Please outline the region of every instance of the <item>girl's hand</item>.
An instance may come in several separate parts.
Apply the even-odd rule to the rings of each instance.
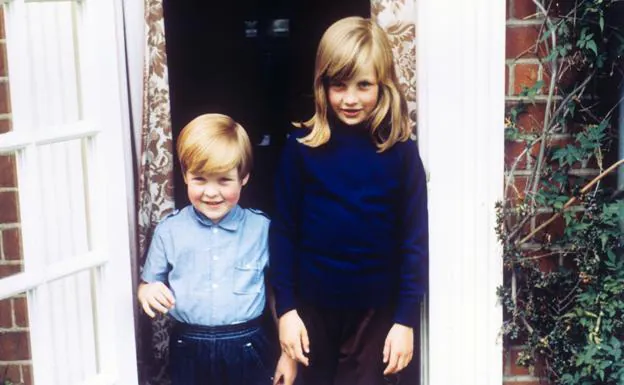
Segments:
[[[152,309],[152,308],[161,313],[166,314],[174,306],[175,300],[172,292],[163,282],[154,282],[152,283],[144,283],[140,284],[137,294],[138,299],[144,311],[149,317],[154,318],[156,315]]]
[[[383,373],[385,375],[396,373],[405,368],[409,363],[413,356],[413,328],[395,323],[390,330],[385,341],[383,352],[383,362],[388,364]]]
[[[297,361],[293,360],[286,354],[283,351],[280,357],[275,371],[273,385],[292,385],[297,375]]]
[[[309,353],[309,341],[306,327],[298,314],[296,310],[292,310],[280,316],[279,323],[279,333],[280,343],[282,350],[288,357],[301,363],[306,366],[310,365],[308,359],[304,354]]]

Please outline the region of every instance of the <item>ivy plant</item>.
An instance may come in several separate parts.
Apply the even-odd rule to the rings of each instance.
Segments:
[[[506,171],[505,200],[498,205],[497,233],[502,244],[505,280],[498,293],[506,314],[502,332],[507,342],[521,344],[524,350],[519,354],[518,364],[528,367],[537,375],[556,385],[624,385],[624,237],[622,233],[624,222],[624,193],[617,190],[611,174],[624,162],[617,157],[613,142],[616,137],[615,113],[620,102],[617,88],[621,87],[624,49],[624,3],[616,0],[587,0],[565,1],[534,0],[543,24],[534,48],[544,67],[547,81],[524,88],[521,94],[523,102],[510,108],[506,120],[506,140],[524,142],[524,149],[509,165]],[[520,118],[527,114],[527,107],[532,103],[542,103],[545,107],[544,122],[535,121],[533,127],[519,126]],[[523,184],[519,183],[520,166],[524,167]]]

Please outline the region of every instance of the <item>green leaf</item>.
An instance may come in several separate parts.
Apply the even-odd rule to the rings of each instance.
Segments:
[[[590,49],[594,54],[594,55],[598,56],[598,50],[596,44],[594,40],[589,40],[586,45],[587,49]]]

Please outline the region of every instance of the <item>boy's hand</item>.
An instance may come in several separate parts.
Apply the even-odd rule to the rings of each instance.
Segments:
[[[283,351],[277,364],[274,376],[273,385],[292,385],[297,375],[297,361],[293,360],[286,354]]]
[[[152,308],[161,313],[165,314],[175,305],[175,300],[172,292],[163,282],[154,282],[152,283],[144,283],[140,284],[137,294],[138,299],[144,311],[149,317],[154,318],[156,315],[152,309]]]
[[[292,310],[280,316],[279,323],[279,331],[280,343],[282,350],[288,357],[301,363],[307,367],[309,364],[309,360],[303,353],[309,353],[309,341],[306,327],[298,314],[296,310]]]
[[[399,372],[407,366],[413,357],[413,328],[395,323],[390,330],[385,341],[383,352],[383,362],[388,364],[385,369],[383,374],[386,375]]]

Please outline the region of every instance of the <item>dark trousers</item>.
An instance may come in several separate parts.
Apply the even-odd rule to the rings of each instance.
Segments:
[[[275,368],[277,348],[275,341],[267,334],[259,319],[240,325],[234,325],[211,327],[176,323],[173,328],[170,341],[170,372],[172,385],[271,385]]]
[[[393,312],[390,308],[359,310],[326,309],[308,305],[304,305],[297,309],[307,329],[310,342],[309,367],[300,367],[300,375],[305,385],[387,385],[391,384],[410,385],[418,385],[418,345],[417,330],[415,330],[414,358],[408,367],[396,375],[384,376],[383,372],[387,364],[383,364],[383,349],[386,337],[393,324]]]

